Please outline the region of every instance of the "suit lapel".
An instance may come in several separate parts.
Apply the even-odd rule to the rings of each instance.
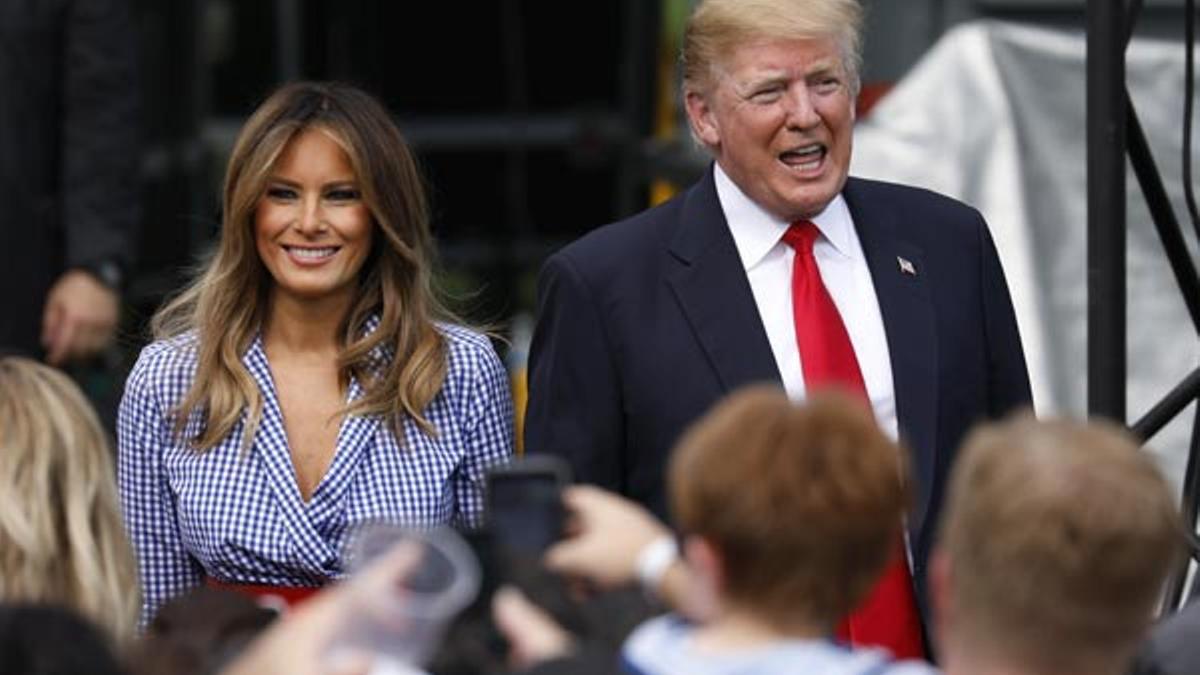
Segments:
[[[680,213],[681,220],[668,249],[673,259],[668,266],[667,279],[685,316],[726,392],[748,383],[770,381],[778,383],[782,381],[743,266],[720,206],[711,168],[703,179],[688,191]]]
[[[921,532],[928,507],[936,462],[937,410],[937,339],[933,309],[924,268],[924,250],[901,237],[901,226],[895,214],[870,198],[870,185],[850,178],[843,193],[848,203],[871,273],[884,324],[892,367],[900,438],[911,448],[918,507],[911,522],[913,532]],[[746,383],[762,381],[782,382],[742,264],[720,206],[711,170],[687,194],[680,213],[681,222],[669,247],[673,260],[666,276],[684,314],[727,393]],[[901,267],[911,265],[913,275]]]
[[[936,462],[937,410],[937,337],[922,249],[903,239],[902,224],[893,211],[882,207],[870,195],[870,185],[850,177],[843,192],[851,213],[872,277],[884,324],[892,368],[898,423],[901,439],[911,448],[918,506],[911,522],[913,532],[921,532],[928,509]]]

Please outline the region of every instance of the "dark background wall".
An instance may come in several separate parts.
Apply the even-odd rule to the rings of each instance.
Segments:
[[[589,229],[647,206],[652,178],[681,171],[648,140],[663,123],[656,118],[661,92],[674,90],[673,74],[662,69],[672,54],[671,36],[689,0],[612,0],[565,2],[558,0],[485,0],[413,3],[370,0],[132,0],[143,59],[147,146],[144,159],[146,216],[139,264],[131,290],[130,332],[134,337],[165,293],[179,286],[185,270],[216,233],[219,184],[224,159],[243,118],[275,85],[294,78],[341,79],[360,84],[386,101],[416,149],[432,186],[435,226],[446,270],[445,284],[465,298],[461,308],[477,319],[502,322],[517,312],[532,310],[535,271],[547,253]],[[1083,29],[1084,0],[865,0],[868,18],[865,45],[865,80],[875,83],[897,81],[946,30],[960,22],[987,16]],[[1182,0],[1147,0],[1138,33],[1180,39]],[[694,170],[696,158],[691,156],[681,173]]]

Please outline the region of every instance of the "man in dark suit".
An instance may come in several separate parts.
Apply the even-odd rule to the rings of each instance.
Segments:
[[[56,366],[89,358],[112,343],[118,319],[119,293],[133,258],[134,236],[140,209],[137,75],[133,26],[126,0],[0,0],[0,80],[5,92],[0,98],[0,201],[6,206],[0,217],[0,293],[4,306],[0,324],[0,348],[47,360]]]
[[[981,216],[970,207],[927,191],[847,177],[858,80],[860,9],[855,0],[705,0],[692,14],[684,37],[684,98],[693,135],[709,149],[716,162],[699,182],[670,202],[593,232],[548,259],[539,282],[539,317],[530,355],[530,400],[526,420],[526,449],[567,457],[578,479],[617,491],[665,515],[663,473],[668,451],[682,431],[721,397],[749,382],[777,381],[797,400],[809,389],[841,385],[870,403],[882,428],[909,446],[917,508],[908,522],[909,576],[924,603],[924,571],[946,480],[960,439],[973,423],[1031,402],[1026,367],[1007,287],[991,237]]]

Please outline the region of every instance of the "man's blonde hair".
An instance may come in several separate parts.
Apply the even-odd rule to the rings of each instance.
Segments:
[[[71,608],[98,625],[120,644],[133,637],[140,600],[135,560],[122,525],[117,497],[111,447],[96,415],[76,385],[62,373],[23,357],[0,357],[0,602],[56,604]]]
[[[714,69],[738,46],[752,41],[766,39],[783,39],[787,40],[831,38],[838,44],[852,96],[857,96],[860,88],[862,8],[857,0],[702,0],[691,15],[685,28],[682,53],[683,86],[685,91],[704,92],[710,85]]]
[[[941,546],[949,561],[955,628],[1023,662],[1051,673],[1075,667],[1081,662],[1112,662],[1134,648],[1152,617],[1166,575],[1181,549],[1180,521],[1169,488],[1151,459],[1123,429],[1104,422],[1039,421],[1025,416],[977,429],[966,442],[951,481],[943,517]]]
[[[899,539],[903,515],[909,503],[902,450],[878,429],[869,409],[860,401],[832,393],[815,394],[804,406],[795,406],[779,388],[762,385],[736,391],[689,429],[674,451],[669,468],[669,487],[674,519],[685,534],[702,536],[722,554],[726,598],[772,621],[791,622],[799,619],[829,628],[864,597]]]

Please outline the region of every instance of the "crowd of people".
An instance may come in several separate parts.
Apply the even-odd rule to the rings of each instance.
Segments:
[[[917,675],[938,672],[924,660],[895,660],[885,648],[855,647],[833,638],[834,627],[864,599],[886,564],[913,501],[904,449],[881,432],[865,407],[849,396],[824,392],[797,406],[778,388],[762,384],[733,393],[689,429],[671,454],[667,483],[673,526],[661,521],[642,505],[596,486],[573,486],[564,493],[570,531],[543,556],[544,570],[603,598],[640,585],[650,599],[639,611],[647,619],[626,639],[575,630],[536,600],[537,587],[504,587],[489,600],[492,626],[502,638],[486,667],[451,637],[436,673],[865,673]],[[951,675],[999,673],[1188,673],[1197,663],[1188,655],[1190,611],[1169,622],[1132,665],[1157,611],[1164,580],[1182,556],[1182,529],[1171,491],[1149,455],[1115,425],[1017,417],[979,427],[967,440],[954,470],[931,563],[931,646],[942,671]],[[94,413],[73,382],[51,367],[18,357],[0,358],[0,417],[4,431],[0,469],[9,506],[1,519],[0,664],[6,672],[68,673],[86,669],[114,673],[286,673],[371,672],[370,654],[332,660],[333,646],[366,599],[389,591],[412,565],[411,557],[392,551],[351,579],[332,585],[277,618],[276,611],[228,589],[198,588],[167,601],[140,636],[134,628],[139,608],[133,549],[120,524],[109,446]],[[646,557],[665,543],[676,552],[648,574]]]
[[[693,136],[714,158],[699,182],[661,206],[600,228],[550,257],[539,281],[539,317],[531,351],[526,451],[560,455],[581,483],[564,491],[565,532],[529,570],[505,570],[500,587],[428,645],[432,660],[402,666],[437,673],[825,673],[846,675],[1170,673],[1200,667],[1186,650],[1193,613],[1183,612],[1138,654],[1160,607],[1163,583],[1183,559],[1186,538],[1169,487],[1137,442],[1112,424],[1034,419],[1021,344],[1001,266],[985,222],[973,208],[927,191],[848,177],[863,13],[857,0],[701,0],[689,18],[683,42],[683,97]],[[370,522],[485,532],[487,471],[513,460],[513,407],[507,376],[488,334],[452,315],[433,288],[436,256],[424,186],[415,158],[388,111],[367,92],[339,83],[296,82],[271,93],[242,126],[225,171],[220,238],[192,281],[164,304],[123,390],[114,448],[78,386],[52,366],[18,355],[0,361],[0,672],[93,671],[136,673],[385,673],[381,654],[342,648],[347,627],[376,597],[438,583],[439,572],[402,545],[367,564],[349,559],[356,533]]]

